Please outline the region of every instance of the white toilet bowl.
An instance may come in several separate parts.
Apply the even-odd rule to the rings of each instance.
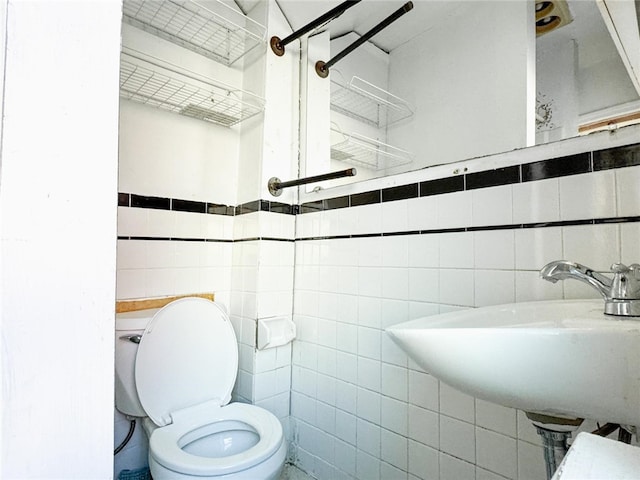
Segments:
[[[162,309],[148,312],[148,324],[142,313],[120,314],[116,318],[117,342],[127,342],[143,322],[146,326],[136,350],[131,382],[124,368],[126,361],[116,362],[117,390],[116,407],[125,414],[146,417],[142,423],[149,437],[149,466],[154,480],[219,478],[246,480],[274,480],[279,477],[286,457],[286,444],[280,422],[271,412],[253,405],[229,402],[237,374],[238,356],[235,334],[225,313],[217,304],[198,298],[189,298],[173,302]]]
[[[253,480],[262,479],[274,480],[278,478],[286,456],[286,445],[282,437],[282,429],[277,418],[265,410],[252,405],[233,403],[223,407],[211,405],[208,411],[183,412],[186,416],[166,427],[155,428],[146,421],[146,428],[151,427],[149,463],[154,480],[173,479],[184,479],[196,477],[213,478],[227,478]]]

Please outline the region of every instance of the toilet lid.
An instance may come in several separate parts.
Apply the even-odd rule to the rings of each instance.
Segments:
[[[237,374],[238,354],[235,333],[226,313],[216,303],[200,298],[185,298],[173,302],[159,310],[147,326],[139,345],[135,365],[135,381],[140,402],[148,416],[159,426],[170,425],[172,412],[212,400],[219,400],[221,406],[229,402]]]

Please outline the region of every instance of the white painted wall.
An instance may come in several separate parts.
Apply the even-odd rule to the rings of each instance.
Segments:
[[[325,31],[303,40],[301,67],[301,109],[300,113],[301,177],[308,177],[328,173],[331,167],[330,152],[330,114],[329,110],[330,94],[330,78],[323,78],[317,75],[315,68],[316,62],[323,58],[326,59],[329,54],[329,32]],[[302,188],[307,191],[311,191],[317,184],[309,184]]]
[[[549,41],[543,36],[538,40],[536,53],[537,61],[537,80],[536,85],[537,101],[546,106],[551,112],[551,119],[544,125],[538,125],[536,130],[537,144],[546,143],[578,135],[578,116],[579,108],[578,87],[579,83],[578,74],[578,45],[571,39],[563,41]],[[552,35],[548,34],[549,39],[553,40]]]
[[[121,2],[104,0],[89,2],[1,2],[0,8],[7,11],[6,59],[3,97],[2,158],[0,192],[1,271],[0,306],[2,337],[2,452],[0,474],[5,479],[50,478],[109,478],[112,473],[113,412],[113,351],[117,169],[118,67]]]
[[[532,25],[532,2],[483,1],[479,2],[466,2],[465,8],[391,52],[389,90],[415,106],[416,112],[411,122],[402,122],[395,128],[389,128],[388,139],[392,145],[414,152],[417,156],[411,169],[480,156],[526,146],[528,129],[534,125],[527,125],[527,91],[527,81],[532,66],[528,59],[535,49]]]
[[[236,185],[239,204],[256,200],[260,186],[261,170],[259,166],[262,156],[262,147],[264,140],[264,130],[263,126],[265,116],[264,114],[241,123],[241,140],[238,163],[238,181]],[[243,63],[243,88],[252,91],[261,96],[265,96],[266,45],[249,54]],[[268,20],[268,2],[257,2],[253,9],[247,15],[264,26]],[[268,103],[265,107],[269,107]]]
[[[120,118],[119,171],[119,192],[212,202],[222,204],[235,204],[237,198],[238,168],[237,163],[240,141],[240,125],[228,128],[147,106],[127,100],[122,100]],[[242,69],[226,66],[123,23],[123,47],[152,56],[178,66],[188,72],[193,72],[235,89],[242,89]]]
[[[335,81],[342,85],[349,85],[353,77],[357,77],[384,91],[388,91],[389,63],[389,55],[371,43],[367,41],[331,68],[330,80]],[[330,115],[332,132],[331,133],[331,144],[335,145],[345,141],[345,135],[360,135],[383,144],[387,143],[386,127],[379,128],[331,109]],[[336,160],[331,158],[331,171],[357,166],[357,181],[364,180],[381,175],[384,169],[373,169]],[[352,32],[331,41],[330,48],[331,57],[335,56],[360,37]],[[339,185],[352,182],[352,178],[348,177],[344,179],[332,181],[331,186]],[[351,99],[362,112],[362,102],[356,94]],[[381,96],[379,90],[370,89],[368,93]],[[362,87],[363,84],[356,81],[356,85]]]
[[[217,301],[227,306],[238,342],[240,367],[232,399],[258,404],[276,414],[288,429],[291,345],[261,352],[256,351],[256,324],[258,319],[274,316],[292,316],[294,243],[295,216],[262,211],[232,216],[126,207],[118,207],[118,235],[123,237],[203,238],[222,241],[118,240],[117,295],[119,299],[149,297],[214,291]],[[285,56],[277,57],[264,46],[248,54],[241,63],[228,69],[145,33],[127,30],[125,37],[128,46],[135,46],[180,65],[182,60],[190,62],[192,70],[208,69],[213,79],[219,78],[266,98],[265,112],[229,129],[126,101],[121,102],[119,191],[126,193],[187,199],[237,205],[261,199],[294,204],[295,189],[287,189],[281,197],[272,197],[266,190],[268,178],[275,175],[285,180],[297,177],[299,48],[296,43],[289,45]],[[284,35],[291,30],[274,1],[255,4],[248,16],[268,27],[268,35]],[[114,475],[124,468],[139,468],[146,465],[147,442],[140,430],[114,461]],[[128,421],[116,411],[116,444],[127,434]]]
[[[330,109],[331,93],[336,94],[336,84],[345,87],[350,85],[355,76],[379,89],[387,90],[389,67],[389,55],[368,41],[364,43],[330,68],[330,72],[327,78],[320,78],[315,71],[315,65],[318,60],[328,61],[361,37],[353,32],[330,40],[330,29],[305,39],[306,46],[303,50],[302,92],[301,117],[302,176],[318,175],[352,167],[357,167],[357,180],[361,181],[381,175],[381,170],[369,168],[357,162],[342,161],[331,158],[330,146],[345,150],[340,145],[347,141],[352,134],[373,140],[371,146],[387,143],[386,127],[378,128],[355,117]],[[350,176],[345,178],[310,184],[305,189],[307,193],[318,187],[327,188],[354,182]],[[348,98],[351,107],[358,112],[363,112],[363,102],[366,108],[367,103],[359,93],[352,93]],[[380,96],[379,90],[370,89],[369,93]],[[357,80],[357,85],[362,87],[363,83]],[[374,112],[369,111],[372,122]]]
[[[275,175],[283,180],[296,178],[298,171],[299,92],[300,48],[298,42],[293,42],[287,46],[287,54],[278,58],[268,47],[265,55],[266,67],[264,81],[264,95],[268,100],[264,116],[262,153],[258,197],[293,204],[297,190],[292,188],[284,191],[282,195],[276,199],[269,194],[266,182]],[[289,24],[275,2],[269,2],[267,39],[274,35],[288,35],[291,31]]]

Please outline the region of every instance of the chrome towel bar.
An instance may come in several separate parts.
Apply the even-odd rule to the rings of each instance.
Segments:
[[[294,186],[304,185],[310,183],[352,176],[355,176],[357,172],[356,168],[350,168],[348,169],[314,176],[283,182],[278,177],[272,177],[268,182],[268,188],[271,195],[276,196],[280,196],[282,192],[282,189]]]

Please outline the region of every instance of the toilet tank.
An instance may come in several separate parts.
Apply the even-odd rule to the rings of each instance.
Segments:
[[[133,312],[121,313],[116,314],[115,325],[115,405],[118,411],[129,416],[140,417],[145,417],[146,413],[139,401],[135,383],[135,362],[138,344],[130,340],[142,335],[147,325],[159,309],[150,309]]]

